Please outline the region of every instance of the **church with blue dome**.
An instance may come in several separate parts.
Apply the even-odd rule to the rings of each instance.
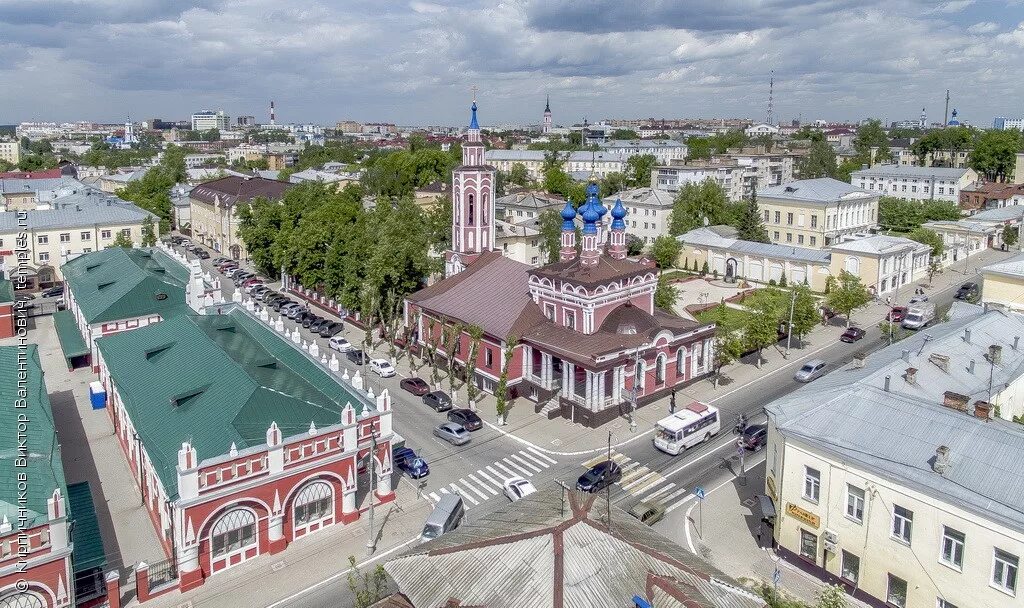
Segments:
[[[508,394],[517,400],[514,416],[543,415],[549,418],[562,417],[587,426],[599,426],[712,373],[715,327],[659,309],[653,304],[659,274],[651,260],[627,257],[625,207],[618,199],[610,210],[602,203],[596,178],[592,178],[578,207],[569,200],[561,211],[562,229],[558,262],[536,268],[507,257],[494,246],[494,168],[485,164],[475,99],[463,151],[463,164],[452,171],[453,235],[451,250],[445,252],[445,277],[407,297],[404,314],[420,347],[432,346],[441,357],[454,357],[457,366],[464,370],[473,367],[472,383],[493,394],[506,365]],[[479,328],[483,336],[476,352],[476,366],[466,364],[471,348],[470,328]],[[448,353],[445,327],[462,329],[459,340]]]

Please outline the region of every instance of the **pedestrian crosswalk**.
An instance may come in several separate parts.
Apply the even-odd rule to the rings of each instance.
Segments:
[[[529,479],[556,464],[556,460],[534,448],[529,447],[504,457],[453,482],[445,484],[437,489],[426,494],[427,499],[434,503],[438,502],[443,494],[459,494],[471,505],[475,506],[503,493],[503,483],[514,476]]]
[[[666,514],[683,505],[687,501],[688,493],[686,488],[681,487],[662,476],[660,472],[653,470],[646,466],[619,452],[612,450],[611,459],[619,465],[622,470],[622,477],[617,486],[626,493],[643,501],[660,504],[665,507]],[[608,455],[603,453],[582,463],[584,467],[589,468],[608,459]]]

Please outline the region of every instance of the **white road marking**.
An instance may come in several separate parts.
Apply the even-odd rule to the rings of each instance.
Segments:
[[[514,477],[520,477],[521,475],[519,474],[500,462],[495,462],[494,465],[500,468],[505,471],[509,475],[506,479]]]
[[[685,498],[669,506],[669,503],[675,498],[687,492],[686,488],[679,488],[679,489],[659,501],[661,504],[666,506],[666,513],[670,512],[682,504],[686,502]]]
[[[523,464],[523,465],[536,472],[540,472],[541,470],[540,468],[534,465],[522,458],[514,454],[510,454],[509,457]]]
[[[510,468],[516,472],[516,476],[521,477],[532,477],[533,473],[519,465],[518,463],[514,462],[507,458],[502,460],[509,466],[504,468]]]
[[[532,447],[527,447],[528,451],[543,459],[548,461],[552,464],[557,464],[556,460],[551,458],[545,454],[536,449]]]
[[[450,486],[454,492],[456,494],[461,496],[465,499],[470,501],[475,505],[479,505],[479,502],[475,499],[469,494],[461,490],[455,483],[451,483]]]
[[[467,481],[466,479],[460,479],[459,482],[460,483],[471,491],[475,493],[480,496],[481,500],[487,500],[489,497]]]
[[[544,468],[550,468],[550,465],[543,461],[538,459],[531,454],[527,453],[526,451],[520,450],[518,453],[529,462],[532,462]]]
[[[450,494],[450,493],[447,489],[442,487],[443,488],[439,488],[439,491],[444,494]]]
[[[622,489],[628,491],[632,488],[645,481],[649,481],[652,475],[657,475],[657,471],[648,470],[647,472],[638,478],[632,480],[627,483],[623,484],[620,482]],[[626,481],[624,477],[622,481]]]
[[[487,484],[483,482],[479,479],[473,474],[469,474],[468,477],[472,479],[482,487],[493,495],[497,495],[497,491],[492,488]],[[481,471],[477,472],[486,477]],[[492,479],[490,483],[494,483]]]
[[[656,491],[646,496],[642,496],[639,492],[637,495],[641,497],[642,500],[651,500],[663,493],[675,487],[676,483],[670,482],[668,484],[660,488]]]
[[[492,466],[489,465],[485,468],[492,473],[497,477],[502,480],[502,484],[503,482],[510,478],[494,469]]]
[[[641,466],[639,462],[635,461],[631,461],[623,465],[620,465],[624,476],[626,476],[627,472]]]
[[[428,496],[432,501],[436,503],[440,500],[440,498],[436,493],[432,492],[428,494]]]

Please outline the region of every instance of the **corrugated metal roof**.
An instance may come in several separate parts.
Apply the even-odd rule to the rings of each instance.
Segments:
[[[36,345],[30,343],[24,351],[18,346],[0,346],[0,411],[2,411],[4,432],[0,434],[0,464],[5,472],[0,478],[0,519],[5,518],[17,527],[20,507],[26,508],[29,527],[47,520],[47,501],[59,487],[64,497],[68,496],[53,417]],[[30,421],[25,430],[24,441],[29,454],[23,466],[15,467],[15,459],[19,457],[19,436],[14,422],[19,414],[25,414]],[[15,405],[19,397],[19,365],[23,365],[27,376],[25,380],[25,407],[16,410]],[[25,484],[24,503],[19,503],[21,496],[15,471],[23,472],[30,483]]]
[[[1024,461],[1024,426],[1000,419],[986,421],[942,405],[945,390],[968,396],[971,402],[988,399],[990,373],[995,393],[1024,374],[1024,349],[1013,350],[1014,336],[1024,336],[1024,318],[1012,313],[991,311],[959,318],[923,331],[869,356],[863,368],[846,366],[766,406],[783,434],[854,461],[872,471],[1017,530],[1024,530],[1024,474],[1016,464]],[[951,466],[944,476],[931,470],[931,460],[941,444],[952,448]],[[1002,346],[1002,362],[994,367],[985,359],[990,345]],[[917,369],[913,385],[906,378],[906,368]],[[884,391],[885,377],[890,377],[890,391]],[[974,373],[969,372],[972,359],[975,365]],[[970,329],[970,343],[964,332]],[[941,357],[949,357],[944,366]]]
[[[62,273],[87,322],[92,323],[131,318],[157,313],[165,318],[191,312],[185,301],[184,285],[188,282],[189,270],[157,248],[130,249],[113,247],[81,256],[62,265]]]
[[[64,354],[65,358],[69,360],[74,357],[82,356],[90,353],[90,350],[79,331],[72,312],[68,310],[61,310],[53,313],[53,320],[55,329],[61,349]]]
[[[92,189],[60,197],[50,202],[53,208],[25,211],[24,226],[19,218],[20,213],[10,212],[0,213],[0,232],[19,232],[25,229],[34,230],[84,227],[99,225],[120,225],[139,224],[148,216],[156,219],[155,215],[143,210],[135,205],[109,195],[103,195]]]
[[[770,186],[758,191],[759,198],[789,200],[811,203],[830,204],[853,199],[877,197],[877,194],[855,187],[848,183],[831,178],[819,178],[793,181],[774,186]]]
[[[886,235],[874,235],[866,237],[852,239],[831,245],[832,250],[846,251],[878,255],[906,250],[916,250],[930,249],[930,246],[906,238]]]
[[[177,453],[183,441],[191,440],[200,460],[227,453],[233,442],[239,450],[264,443],[270,423],[276,422],[285,438],[308,431],[311,422],[321,428],[339,423],[342,410],[348,402],[361,413],[364,402],[341,385],[329,373],[240,307],[227,305],[225,315],[181,316],[135,330],[97,339],[97,345],[156,470],[172,498],[177,495],[176,478]]]
[[[722,248],[737,253],[745,253],[756,256],[780,259],[787,259],[818,264],[829,264],[831,253],[826,250],[804,248],[778,244],[762,243],[747,241],[724,237],[708,228],[696,228],[676,238],[685,245],[693,247],[697,246]]]
[[[619,199],[626,205],[635,204],[652,206],[666,209],[672,207],[674,202],[673,196],[669,192],[648,187],[642,187],[621,192],[604,198],[604,202],[610,207]]]
[[[1009,220],[1019,220],[1024,218],[1024,205],[1013,205],[1011,206],[1001,207],[982,211],[970,216],[970,220],[978,222],[1003,222]]]
[[[982,267],[982,273],[992,273],[1010,277],[1024,277],[1024,252],[1008,259],[992,264]]]
[[[106,558],[90,486],[87,481],[68,485],[68,511],[70,516],[73,547],[73,558],[74,571],[76,575],[98,569],[102,569],[106,564]]]
[[[934,178],[959,180],[969,169],[957,168],[933,167],[922,167],[914,165],[893,165],[886,164],[853,171],[850,177],[903,177],[925,179]]]
[[[649,573],[665,577],[698,608],[754,608],[766,605],[763,600],[738,588],[738,584],[696,555],[685,550],[616,507],[611,508],[612,532],[607,532],[606,503],[599,497],[572,492],[563,499],[562,489],[546,489],[484,515],[470,518],[455,530],[429,542],[412,548],[384,566],[415,606],[442,606],[451,597],[466,605],[525,608],[569,607],[574,608],[618,608],[629,605],[634,594],[645,595]],[[553,577],[561,566],[562,579]],[[561,552],[556,549],[560,538]]]

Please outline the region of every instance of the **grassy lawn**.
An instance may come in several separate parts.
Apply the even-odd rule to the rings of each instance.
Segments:
[[[745,326],[750,315],[750,313],[740,310],[732,308],[725,308],[725,326],[730,327],[737,328]],[[717,308],[711,308],[695,315],[699,322],[706,323],[717,322],[718,311]]]

